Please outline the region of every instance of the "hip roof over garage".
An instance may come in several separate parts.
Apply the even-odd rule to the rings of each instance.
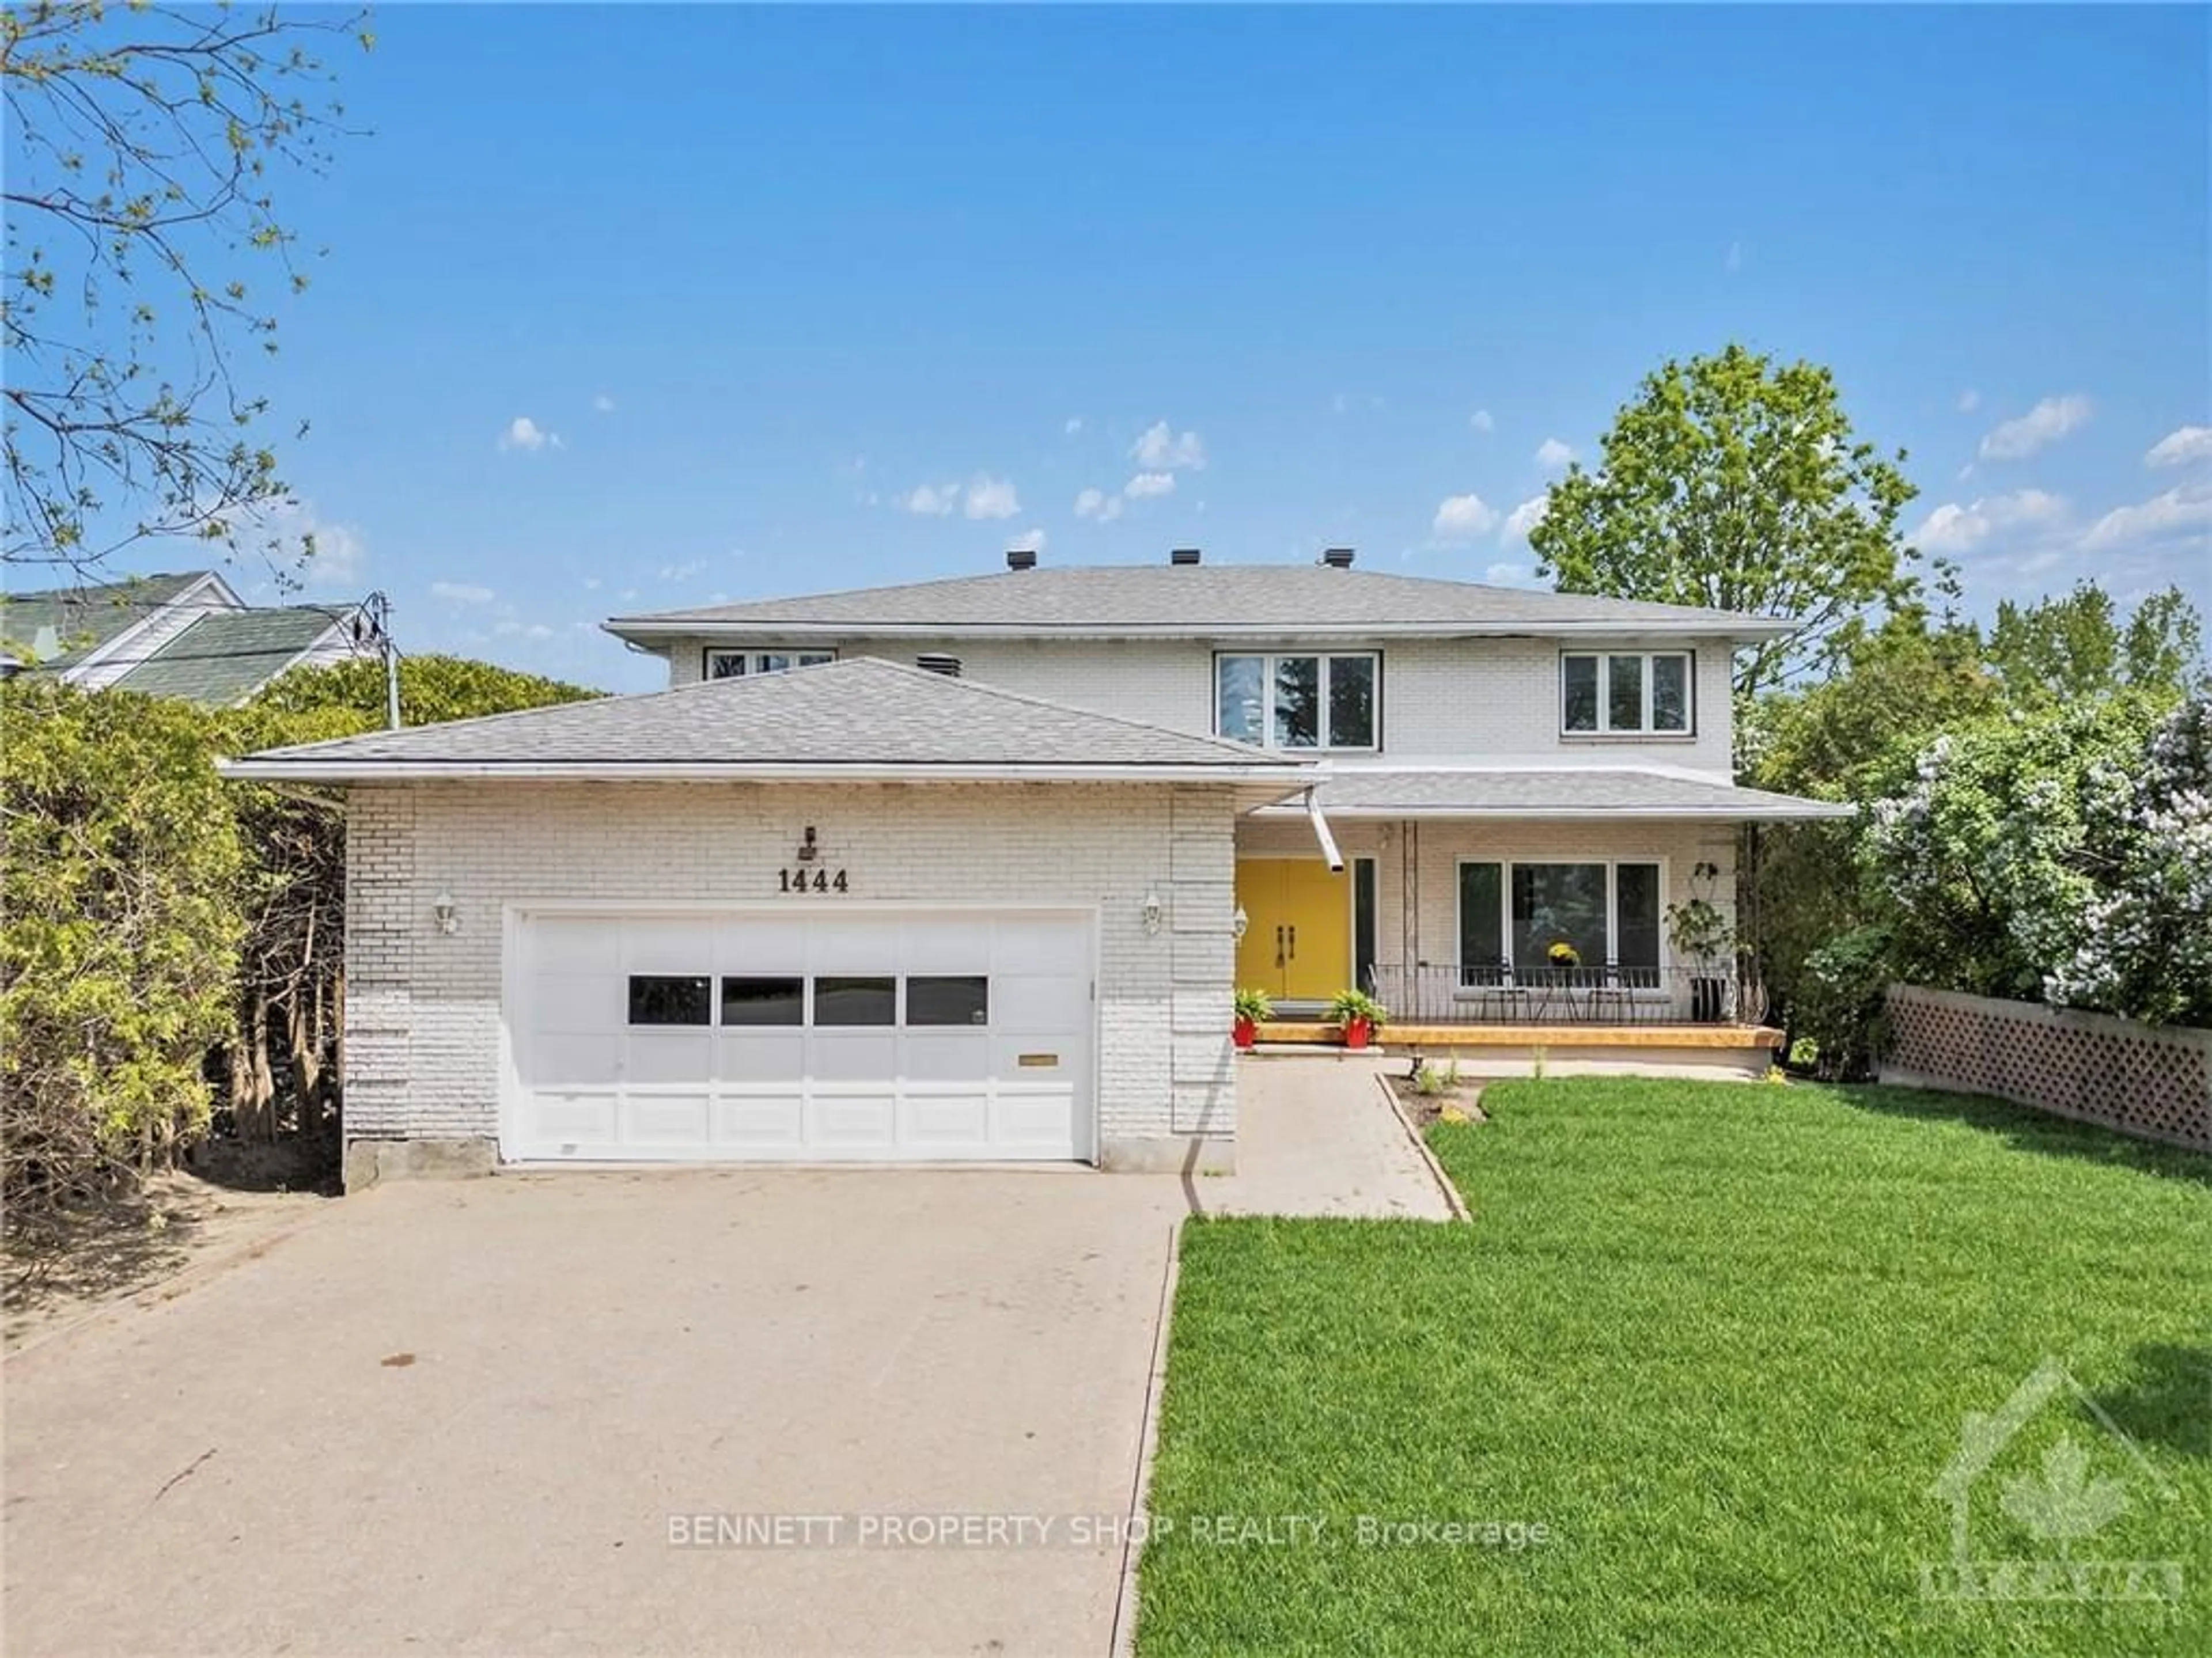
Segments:
[[[917,780],[1194,780],[1269,785],[1287,795],[1321,774],[1315,764],[1237,743],[1082,710],[902,665],[862,657],[781,671],[274,750],[222,763],[224,775],[263,781],[365,782],[440,778],[783,778]]]

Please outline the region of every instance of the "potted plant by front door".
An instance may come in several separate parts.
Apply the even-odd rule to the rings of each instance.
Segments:
[[[1258,1026],[1272,1017],[1272,1004],[1265,991],[1258,988],[1242,988],[1235,992],[1233,1038],[1237,1049],[1250,1049],[1255,1043]]]
[[[1386,1009],[1371,997],[1353,988],[1339,993],[1330,1006],[1330,1019],[1341,1027],[1346,1049],[1364,1050],[1382,1029],[1387,1020]]]

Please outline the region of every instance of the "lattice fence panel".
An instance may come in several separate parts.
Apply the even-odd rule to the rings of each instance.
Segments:
[[[2131,1134],[2212,1151],[2212,1030],[2146,1025],[2107,1016],[1894,984],[1887,992],[1892,1050],[1882,1069],[1883,1079],[1996,1096]]]

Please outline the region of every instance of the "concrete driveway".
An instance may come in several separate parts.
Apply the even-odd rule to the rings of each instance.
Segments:
[[[1238,1175],[1216,1181],[1054,1171],[690,1171],[532,1175],[392,1185],[332,1204],[265,1251],[29,1346],[6,1363],[5,1649],[13,1655],[275,1653],[1107,1654],[1124,1565],[1115,1527],[1132,1503],[1163,1284],[1177,1223],[1191,1212],[1445,1213],[1365,1064],[1255,1063],[1240,1078],[1246,1127]],[[892,1546],[884,1516],[1031,1517],[1028,1531],[926,1546]],[[787,1516],[781,1546],[672,1547],[672,1522]]]
[[[135,1307],[21,1354],[7,1363],[6,1649],[16,1654],[442,1651],[522,1654],[1107,1652],[1121,1572],[1118,1545],[1070,1541],[1073,1516],[1124,1515],[1131,1500],[1163,1277],[1184,1196],[1174,1180],[1057,1173],[699,1172],[398,1184],[348,1199],[274,1248],[149,1310]],[[699,1515],[1037,1515],[1061,1521],[1046,1546],[862,1549],[851,1520],[840,1546],[676,1549],[670,1516]]]

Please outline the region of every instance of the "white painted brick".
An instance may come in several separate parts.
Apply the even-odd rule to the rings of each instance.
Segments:
[[[1226,872],[1233,866],[1233,802],[1226,790],[1154,786],[453,784],[355,791],[349,806],[348,1134],[356,1137],[486,1136],[496,1133],[502,905],[564,898],[775,902],[775,877],[811,823],[829,860],[850,872],[853,899],[1096,908],[1100,916],[1099,1114],[1104,1139],[1154,1139],[1173,1133],[1179,1086],[1205,1092],[1208,1133],[1234,1133],[1234,1078],[1216,1079],[1208,1043],[1176,1038],[1175,987],[1191,973],[1204,973],[1221,1011],[1209,1047],[1226,1048],[1228,962]],[[1210,915],[1213,934],[1144,931],[1142,899],[1156,890],[1171,913]],[[1175,840],[1202,841],[1211,826],[1212,855],[1183,859],[1203,876],[1186,895],[1175,877]],[[458,935],[436,933],[431,908],[439,892],[450,892],[463,920]],[[788,900],[832,909],[837,899]]]

